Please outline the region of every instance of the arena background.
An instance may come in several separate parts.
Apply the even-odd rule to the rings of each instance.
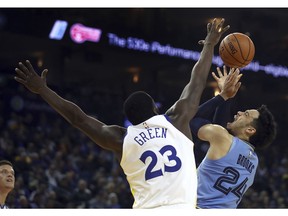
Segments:
[[[35,65],[39,66],[38,73],[45,68],[49,68],[48,85],[62,96],[76,103],[87,113],[97,117],[104,123],[126,125],[122,110],[123,101],[134,90],[145,90],[155,98],[163,112],[177,100],[190,75],[191,70],[196,61],[194,57],[188,58],[181,54],[187,51],[196,54],[202,49],[197,43],[206,36],[206,25],[213,17],[223,17],[231,27],[227,33],[240,32],[248,34],[254,42],[256,50],[253,65],[248,69],[243,69],[242,87],[236,98],[236,102],[233,107],[234,111],[257,107],[265,103],[274,114],[278,123],[278,136],[274,143],[265,151],[259,151],[260,164],[254,184],[244,197],[239,208],[288,208],[288,169],[286,132],[288,119],[288,78],[287,65],[288,33],[286,27],[288,23],[288,9],[284,8],[83,8],[1,8],[0,13],[0,31],[1,47],[0,58],[1,118],[0,157],[10,160],[14,163],[16,172],[16,188],[9,196],[8,205],[12,208],[131,208],[133,201],[125,178],[111,153],[100,149],[82,134],[72,127],[37,96],[32,94],[13,80],[14,70],[18,62],[28,59]],[[77,23],[89,28],[93,33],[101,31],[97,42],[88,40],[77,43],[71,37],[70,30]],[[215,84],[210,74],[202,98],[202,102],[214,96]],[[207,148],[207,144],[201,144],[196,141],[195,151],[197,163],[201,161]],[[62,22],[56,34],[50,34],[57,19]],[[153,42],[167,51],[151,50]],[[215,61],[210,71],[215,71],[218,61]],[[64,35],[60,34],[66,24]],[[214,54],[218,56],[218,45]],[[88,30],[82,27],[82,33]]]

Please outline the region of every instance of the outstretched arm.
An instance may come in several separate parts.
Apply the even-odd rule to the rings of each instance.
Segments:
[[[228,76],[226,72],[224,76],[223,76],[219,74],[220,71],[219,67],[218,70],[219,78],[215,76],[215,73],[213,76],[218,83],[218,87],[219,86],[221,90],[220,94],[216,97],[211,99],[207,102],[206,101],[205,106],[208,106],[210,101],[215,111],[215,109],[214,105],[221,104],[226,100],[227,100],[234,97],[238,91],[241,85],[239,81],[243,74],[239,74],[239,69],[231,69],[229,74]],[[206,119],[205,120],[205,116],[196,115],[190,123],[191,128],[193,133],[199,137],[201,139],[205,141],[209,141],[211,145],[216,139],[215,135],[216,137],[217,133],[216,132],[218,128],[222,128],[218,126],[220,125],[215,125],[211,124],[211,122]],[[212,131],[214,127],[215,131]]]
[[[215,45],[218,43],[223,33],[229,29],[229,25],[224,28],[224,18],[219,23],[215,18],[212,23],[208,23],[207,28],[207,35],[204,41],[200,41],[199,43],[204,45],[199,59],[194,66],[191,73],[191,77],[189,83],[185,87],[179,99],[166,113],[172,120],[175,126],[186,135],[190,136],[190,129],[185,125],[189,125],[189,121],[193,118],[197,111],[202,93],[206,85],[206,81],[211,67],[214,50]]]
[[[96,119],[92,117],[87,115],[75,104],[61,97],[55,92],[48,87],[46,82],[46,78],[48,71],[47,69],[43,70],[41,76],[38,75],[29,61],[27,60],[24,65],[21,61],[19,64],[19,68],[15,69],[16,73],[15,80],[22,84],[33,93],[38,94],[56,111],[67,120],[70,124],[79,129],[83,132],[94,141],[98,145],[105,149],[111,150],[120,155],[122,151],[122,147],[121,143],[122,135],[124,129],[118,126],[108,126]]]

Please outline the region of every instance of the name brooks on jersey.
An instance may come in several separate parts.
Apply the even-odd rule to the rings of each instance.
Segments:
[[[255,165],[246,157],[241,154],[240,153],[238,157],[237,164],[238,164],[244,167],[244,169],[245,167],[247,171],[251,173],[252,171],[255,167]]]

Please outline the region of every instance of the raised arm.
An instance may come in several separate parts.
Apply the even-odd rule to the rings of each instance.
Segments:
[[[193,133],[198,136],[198,138],[204,141],[208,141],[210,144],[210,148],[215,150],[209,152],[209,157],[215,159],[223,155],[229,149],[231,142],[232,137],[225,128],[217,124],[213,124],[202,116],[202,118],[196,115],[191,122],[191,128]],[[209,105],[209,102],[214,102],[211,104],[216,104],[216,103],[220,104],[229,99],[235,96],[239,89],[241,85],[239,81],[243,74],[239,74],[239,69],[231,69],[229,75],[220,76],[218,81],[217,78],[218,86],[221,78],[222,85],[220,82],[220,87],[221,91],[218,96],[209,100],[205,105]],[[210,152],[214,152],[213,154]],[[219,75],[219,70],[218,73]]]
[[[219,67],[217,67],[217,69],[218,77],[213,71],[212,74],[213,77],[217,83],[218,87],[220,90],[220,94],[214,97],[200,105],[196,114],[195,117],[199,117],[212,120],[216,110],[220,105],[224,105],[227,104],[228,99],[229,99],[233,98],[236,94],[241,85],[241,82],[239,82],[234,86],[227,82],[225,86],[225,81],[228,76],[228,75],[226,67],[225,65],[223,68],[223,74]],[[239,81],[242,75],[238,69],[231,68],[229,72],[230,73],[235,73],[235,76],[230,78],[236,79]]]
[[[214,47],[216,46],[220,39],[223,33],[227,31],[231,27],[229,26],[223,27],[225,19],[221,19],[218,24],[216,17],[212,22],[213,23],[208,23],[207,28],[207,35],[204,41],[202,40],[198,42],[204,46],[201,52],[199,60],[197,61],[192,70],[190,80],[188,84],[185,87],[179,99],[183,99],[187,98],[190,106],[195,107],[195,101],[199,100],[206,85],[207,78],[211,67],[214,51]],[[197,105],[199,105],[199,101]]]
[[[220,90],[220,94],[216,97],[221,97],[225,102],[218,105],[214,111],[213,121],[212,122],[226,128],[227,124],[228,121],[229,123],[232,119],[231,113],[232,105],[235,102],[234,97],[238,91],[241,85],[241,81],[236,84],[238,85],[227,87],[224,86],[226,77],[227,77],[227,70],[226,66],[223,66],[223,74],[219,67],[217,68],[218,76],[213,72],[212,71],[212,75],[216,81]],[[237,73],[237,79],[240,80],[241,76],[239,69],[231,68],[229,72],[230,73]],[[223,88],[226,88],[225,91],[223,91]]]
[[[109,126],[90,116],[84,113],[82,109],[72,102],[65,99],[60,96],[55,92],[48,87],[46,82],[46,78],[48,71],[47,69],[43,70],[40,77],[36,72],[31,64],[27,59],[24,65],[21,61],[19,64],[19,68],[15,69],[16,73],[15,80],[22,84],[33,93],[38,94],[57,112],[69,122],[73,126],[77,128],[87,135],[91,139],[97,144],[103,148],[108,150],[112,150],[118,154],[122,154],[122,141],[121,141],[123,133],[125,133],[125,129],[121,127],[117,126]]]
[[[199,59],[194,66],[191,73],[191,77],[189,83],[185,87],[179,99],[166,113],[171,118],[174,125],[187,136],[190,136],[189,121],[193,118],[197,111],[202,93],[206,85],[206,81],[211,67],[214,50],[215,45],[218,43],[223,33],[227,31],[230,26],[223,27],[225,19],[221,19],[218,23],[216,18],[212,22],[207,24],[207,34],[206,39],[198,42],[204,45]]]

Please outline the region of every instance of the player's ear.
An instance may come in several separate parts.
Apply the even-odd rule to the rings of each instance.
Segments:
[[[256,129],[254,127],[250,126],[248,127],[247,127],[245,131],[249,137],[256,133]]]

